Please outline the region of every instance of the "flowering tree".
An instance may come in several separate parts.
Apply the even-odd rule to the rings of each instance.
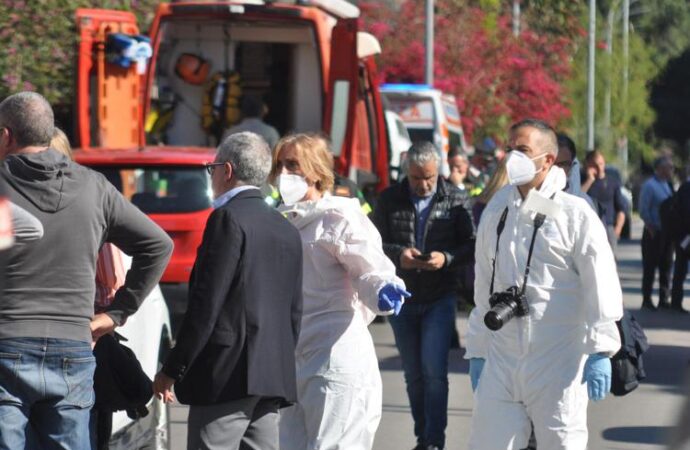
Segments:
[[[527,117],[536,117],[557,125],[569,116],[569,109],[564,97],[563,83],[571,74],[570,54],[573,48],[573,38],[563,33],[538,32],[524,26],[518,39],[512,35],[511,17],[490,1],[488,5],[476,5],[456,0],[437,0],[434,73],[435,87],[455,95],[463,117],[463,126],[468,137],[473,134],[503,137],[507,127],[511,122]],[[422,82],[424,53],[423,39],[424,23],[423,2],[408,0],[396,11],[373,2],[362,4],[364,27],[382,42],[381,75],[386,82]]]
[[[76,33],[74,19],[74,14],[77,8],[102,8],[134,11],[139,16],[141,26],[149,20],[159,1],[148,0],[0,0],[0,99],[14,92],[25,90],[35,90],[40,92],[54,105],[70,105],[74,97],[74,67],[76,59]]]

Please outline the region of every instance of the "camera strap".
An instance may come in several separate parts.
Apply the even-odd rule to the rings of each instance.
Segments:
[[[492,263],[492,274],[490,286],[490,294],[493,294],[494,290],[495,271],[497,255],[500,241],[500,237],[504,229],[507,216],[509,210],[507,206],[506,206],[500,218],[497,228],[497,234],[495,254]]]
[[[543,224],[545,220],[546,216],[543,214],[539,213],[535,215],[534,224],[534,228],[529,250],[527,262],[525,271],[523,284],[521,294],[525,294],[526,287],[530,270],[531,261],[533,253],[534,245],[536,237],[538,230]]]
[[[535,240],[538,230],[544,223],[546,217],[544,214],[538,213],[534,219],[534,229],[529,249],[528,256],[521,293],[524,295],[529,275]],[[497,227],[497,236],[495,254],[492,263],[492,274],[490,286],[490,294],[494,294],[494,286],[496,262],[500,241],[500,237],[504,229],[509,207],[506,207],[502,214]]]

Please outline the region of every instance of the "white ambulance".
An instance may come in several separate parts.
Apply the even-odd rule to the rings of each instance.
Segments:
[[[434,143],[441,153],[443,163],[441,171],[442,175],[448,176],[450,172],[446,161],[448,153],[453,149],[465,151],[467,147],[465,140],[461,122],[461,116],[454,96],[443,92],[428,85],[420,84],[385,84],[381,86],[380,91],[386,102],[386,107],[399,115],[403,121],[409,133],[412,142],[427,141]]]

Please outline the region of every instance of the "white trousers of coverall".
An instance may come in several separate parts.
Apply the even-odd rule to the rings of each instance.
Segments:
[[[508,355],[509,351],[496,351],[492,347],[484,367],[475,394],[469,450],[519,450],[527,447],[532,421],[539,450],[584,450],[588,447],[587,414],[588,397],[586,383],[581,382],[586,355],[574,354],[567,349],[555,347],[541,355],[543,360],[550,360],[549,365],[539,364],[532,357],[521,358]]]
[[[320,349],[296,356],[298,401],[296,405],[281,410],[280,425],[280,450],[370,450],[380,421],[382,408],[382,384],[373,342],[366,328],[356,336],[350,336],[339,341],[331,348]]]

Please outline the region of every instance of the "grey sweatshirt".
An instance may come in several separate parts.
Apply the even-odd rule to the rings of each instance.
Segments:
[[[164,270],[172,251],[172,242],[166,233],[129,202],[100,174],[77,164],[55,150],[49,149],[39,153],[8,156],[0,168],[0,173],[7,181],[11,200],[37,218],[43,224],[43,238],[9,248],[5,284],[0,301],[0,338],[39,337],[91,341],[89,325],[94,313],[95,269],[98,251],[104,242],[111,242],[133,258],[123,286],[116,292],[114,300],[107,312],[118,325],[136,310],[157,283]]]

